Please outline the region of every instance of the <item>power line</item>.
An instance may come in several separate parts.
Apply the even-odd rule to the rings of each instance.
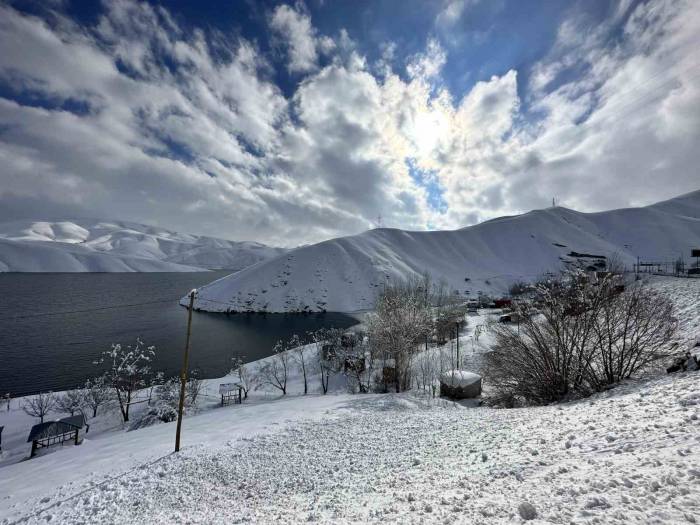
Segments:
[[[179,301],[179,298],[171,298],[169,299],[163,299],[138,303],[134,303],[114,305],[76,310],[53,312],[44,312],[22,315],[0,317],[0,320],[15,320],[27,318],[31,318],[48,316],[65,315],[80,313],[85,313],[106,310],[139,306],[146,305],[164,303],[170,303]]]

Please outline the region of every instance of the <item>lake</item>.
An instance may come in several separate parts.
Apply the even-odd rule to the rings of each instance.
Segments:
[[[195,273],[62,273],[56,274],[0,273],[0,396],[9,391],[14,396],[49,390],[63,390],[82,385],[87,378],[96,376],[101,371],[93,363],[112,343],[131,344],[139,337],[148,345],[157,346],[152,369],[165,371],[166,376],[179,374],[186,335],[187,309],[177,303],[188,291],[231,273],[226,271]],[[345,328],[357,323],[357,319],[341,313],[309,314],[243,314],[233,315],[193,312],[190,368],[198,368],[203,377],[220,377],[229,371],[233,352],[243,354],[248,362],[269,356],[276,341],[324,327]]]

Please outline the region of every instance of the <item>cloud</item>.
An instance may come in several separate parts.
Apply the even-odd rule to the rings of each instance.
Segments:
[[[313,27],[309,16],[304,11],[303,4],[298,4],[296,9],[286,5],[279,5],[274,11],[270,20],[270,28],[281,37],[287,46],[289,59],[288,70],[293,73],[302,73],[314,70],[318,65],[318,58],[317,46],[327,53],[333,50],[335,46],[333,40],[327,37],[317,38],[316,31]]]
[[[440,44],[436,39],[432,38],[427,41],[426,51],[415,54],[409,61],[406,68],[409,77],[414,78],[418,78],[428,80],[438,77],[447,60],[447,56],[444,50]]]
[[[274,84],[274,65],[254,41],[210,30],[186,29],[164,8],[122,0],[108,4],[96,23],[87,28],[54,10],[49,17],[30,16],[7,6],[0,7],[0,163],[0,219],[54,215],[128,219],[208,235],[292,245],[363,231],[381,214],[386,226],[414,229],[462,227],[475,221],[548,205],[554,195],[566,205],[587,210],[652,202],[697,188],[700,129],[700,71],[694,58],[700,26],[699,6],[692,1],[641,3],[618,9],[603,23],[595,23],[584,13],[573,9],[562,23],[552,49],[531,66],[507,69],[480,81],[458,97],[448,91],[443,77],[450,74],[446,53],[437,39],[427,38],[425,48],[404,61],[395,42],[385,42],[379,61],[370,64],[348,32],[340,29],[334,38],[319,35],[302,5],[276,7],[268,21],[289,54],[288,66],[300,79],[288,97]],[[393,69],[397,62],[406,66],[405,77]]]
[[[549,56],[534,68],[536,72],[548,71],[536,80],[533,107],[546,114],[528,148],[541,160],[536,169],[525,170],[516,191],[525,191],[524,206],[545,198],[540,188],[545,188],[569,206],[592,210],[624,205],[644,204],[697,189],[696,170],[693,166],[700,157],[687,146],[700,135],[700,99],[698,67],[694,54],[700,29],[700,10],[694,2],[656,2],[637,5],[631,12],[618,10],[618,16],[594,28],[588,26],[586,20],[576,13],[562,25],[558,41]],[[569,78],[573,69],[584,73]]]
[[[480,0],[447,0],[436,17],[436,25],[444,29],[448,29],[454,26],[459,21],[466,10],[471,6],[477,4]]]

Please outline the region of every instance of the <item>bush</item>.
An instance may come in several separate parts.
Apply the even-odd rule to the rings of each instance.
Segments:
[[[529,290],[530,286],[523,281],[515,281],[509,288],[509,292],[510,296],[515,297],[520,296],[524,294]]]
[[[516,304],[516,310],[521,320],[517,328],[501,324],[494,326],[495,342],[485,358],[484,375],[493,392],[492,401],[509,406],[521,403],[542,404],[591,394],[631,377],[645,368],[668,355],[665,348],[676,327],[670,300],[659,292],[652,290],[643,282],[638,282],[623,290],[618,276],[611,276],[594,283],[581,273],[568,273],[557,279],[535,285],[535,301],[540,310],[534,315]]]

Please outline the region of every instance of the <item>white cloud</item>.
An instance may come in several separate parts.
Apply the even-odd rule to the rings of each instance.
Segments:
[[[535,167],[523,170],[523,175],[514,188],[521,196],[523,207],[547,200],[544,191],[556,194],[569,206],[592,210],[616,206],[648,203],[698,188],[696,166],[700,156],[689,147],[690,142],[700,140],[700,80],[695,56],[700,32],[700,10],[697,2],[655,2],[637,5],[625,23],[622,40],[611,40],[618,19],[588,29],[575,18],[564,23],[559,40],[549,57],[536,67],[538,71],[549,71],[550,82],[574,66],[586,72],[548,92],[544,81],[537,80],[535,107],[547,114],[528,149],[539,159]],[[561,39],[562,35],[576,35],[576,47]]]
[[[458,22],[468,7],[477,4],[480,0],[446,0],[444,3],[436,18],[436,25],[446,29],[450,28]]]
[[[272,14],[270,22],[270,27],[283,38],[288,48],[289,63],[288,68],[290,72],[302,73],[314,70],[318,65],[317,43],[325,53],[330,52],[334,46],[332,39],[325,37],[317,40],[316,32],[311,23],[310,18],[299,5],[296,9],[286,5],[279,5]]]
[[[430,38],[427,43],[426,50],[413,56],[409,61],[406,68],[408,75],[412,78],[418,78],[426,80],[432,79],[438,76],[446,62],[447,58],[446,53],[440,44],[436,39]]]
[[[164,9],[124,0],[112,4],[90,32],[61,17],[51,24],[0,6],[0,81],[21,93],[33,93],[45,108],[0,97],[0,220],[22,213],[111,217],[164,225],[177,230],[289,245],[363,231],[381,213],[387,226],[416,229],[460,227],[477,220],[547,205],[553,195],[568,205],[591,210],[653,201],[697,188],[700,129],[700,74],[694,58],[700,26],[698,3],[653,2],[630,7],[608,23],[592,28],[574,11],[560,29],[556,45],[531,71],[529,86],[518,85],[523,71],[508,70],[477,83],[459,99],[447,91],[441,78],[447,55],[437,40],[428,39],[425,50],[409,59],[407,81],[392,71],[396,47],[388,42],[381,61],[371,67],[345,30],[334,40],[319,36],[301,7],[276,9],[270,20],[288,36],[290,64],[305,75],[288,100],[270,79],[271,64],[249,40],[182,30]],[[443,191],[447,210],[431,208],[426,181]],[[428,174],[423,181],[412,179],[410,166]],[[319,52],[329,55],[328,66],[319,66]]]

